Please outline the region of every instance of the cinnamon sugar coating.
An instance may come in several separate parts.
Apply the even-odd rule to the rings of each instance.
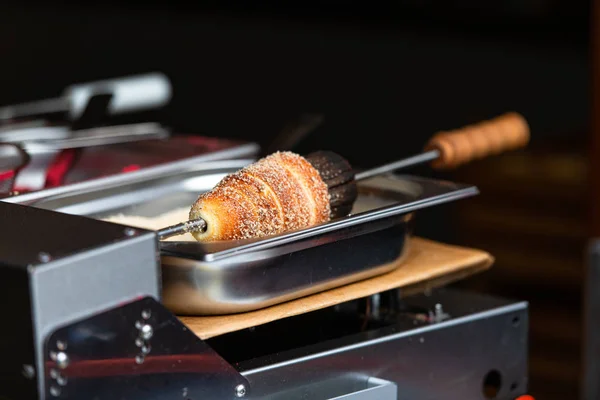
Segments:
[[[190,219],[203,218],[208,222],[206,231],[193,234],[197,241],[235,240],[261,237],[304,228],[320,223],[328,221],[330,216],[330,208],[328,188],[320,176],[319,171],[301,156],[291,152],[276,152],[224,178],[211,191],[201,194],[191,208],[189,215]]]

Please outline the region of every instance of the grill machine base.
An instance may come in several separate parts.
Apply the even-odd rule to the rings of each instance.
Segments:
[[[386,292],[369,299],[346,303],[340,306],[209,339],[207,343],[233,365],[248,379],[253,397],[267,400],[333,399],[355,399],[349,395],[376,386],[369,391],[379,390],[383,393],[392,386],[398,393],[373,397],[379,399],[513,399],[527,392],[527,362],[528,308],[526,303],[509,301],[455,290],[443,289],[428,295],[418,295],[398,300],[399,291]],[[365,303],[369,304],[370,316],[365,320]]]
[[[0,373],[0,396],[3,400],[46,399],[83,399],[204,400],[219,399],[315,400],[470,399],[513,399],[527,391],[527,304],[448,290],[401,299],[397,290],[202,341],[160,303],[160,269],[156,234],[82,217],[0,202],[0,309],[3,314]]]

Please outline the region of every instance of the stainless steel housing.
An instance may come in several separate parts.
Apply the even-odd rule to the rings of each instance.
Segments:
[[[128,301],[139,296],[147,296],[160,299],[160,263],[155,235],[149,231],[124,229],[120,226],[77,216],[73,216],[19,205],[0,203],[0,307],[3,317],[3,339],[0,343],[0,352],[5,355],[5,362],[0,367],[0,398],[28,399],[34,390],[43,393],[46,380],[43,351],[47,336],[59,327],[69,324],[85,316],[95,314]],[[33,375],[21,373],[25,369],[33,371]]]
[[[322,399],[351,400],[439,400],[487,399],[512,400],[528,392],[528,304],[459,290],[439,289],[428,295],[416,295],[400,299],[397,307],[387,302],[378,309],[371,300],[371,313],[364,315],[365,303],[345,303],[335,308],[314,312],[208,340],[208,344],[229,362],[234,364],[250,384],[251,399],[278,400]],[[382,302],[400,294],[395,290],[377,295]],[[443,318],[431,317],[442,314]]]

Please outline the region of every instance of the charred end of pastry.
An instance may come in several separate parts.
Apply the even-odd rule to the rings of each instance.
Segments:
[[[347,160],[336,153],[329,151],[319,151],[308,154],[305,158],[315,169],[317,169],[323,181],[326,183],[329,188],[354,181],[354,172],[350,164]]]
[[[353,208],[353,204],[345,204],[340,206],[332,207],[331,210],[331,217],[332,219],[336,218],[345,217],[351,214]]]
[[[358,196],[358,190],[357,185],[353,182],[340,185],[329,189],[330,198],[331,216],[332,219],[342,217],[349,215]]]
[[[318,170],[321,177],[328,187],[330,207],[331,209],[330,218],[336,218],[346,216],[350,213],[358,196],[358,189],[354,179],[355,174],[350,163],[344,158],[334,152],[326,151],[317,151],[306,156],[306,158],[313,167]]]

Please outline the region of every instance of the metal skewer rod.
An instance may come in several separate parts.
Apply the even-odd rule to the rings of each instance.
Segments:
[[[200,218],[191,220],[164,228],[157,231],[158,236],[160,241],[166,238],[176,236],[187,233],[206,230],[207,225],[206,221]]]
[[[437,159],[440,154],[438,150],[430,150],[430,151],[380,166],[369,170],[363,171],[355,175],[355,181],[363,180],[369,178],[382,174],[396,170],[428,162]],[[158,236],[160,240],[179,235],[192,232],[198,232],[206,229],[207,225],[206,221],[200,218],[198,218],[164,228],[157,231]]]
[[[491,120],[452,131],[444,132],[439,132],[431,138],[422,153],[355,174],[355,182],[400,169],[432,161],[432,168],[454,168],[470,161],[506,151],[523,147],[528,143],[530,137],[529,126],[523,117],[516,113],[507,113]],[[159,230],[158,234],[161,239],[194,231],[201,231],[207,228],[207,223],[201,219],[195,219]]]
[[[426,152],[400,160],[390,163],[368,170],[355,174],[354,180],[358,181],[366,179],[403,168],[425,163],[437,159],[440,155],[439,150],[431,150]]]

